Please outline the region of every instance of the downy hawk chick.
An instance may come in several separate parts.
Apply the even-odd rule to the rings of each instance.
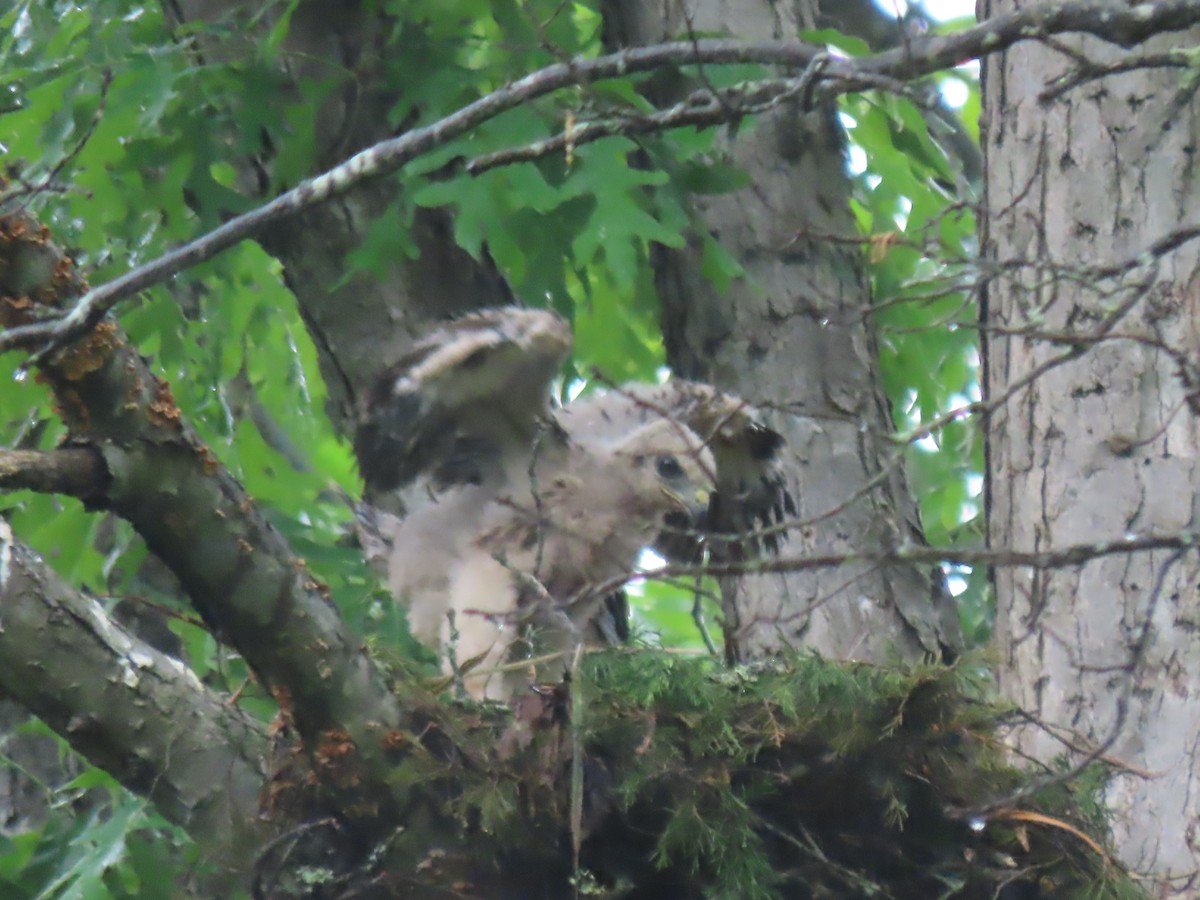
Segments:
[[[710,386],[678,380],[659,385],[631,385],[554,406],[549,387],[571,347],[566,321],[549,311],[503,308],[472,314],[436,329],[382,375],[368,397],[355,447],[369,491],[401,491],[406,517],[378,516],[367,531],[368,552],[386,561],[390,588],[407,610],[414,635],[462,663],[483,659],[469,685],[477,695],[505,696],[515,679],[485,679],[482,669],[504,660],[521,635],[524,650],[567,649],[602,605],[601,591],[632,571],[641,548],[652,544],[670,560],[737,559],[777,547],[777,534],[755,537],[753,528],[777,523],[795,509],[781,477],[778,457],[783,441],[745,401]]]
[[[693,534],[706,513],[713,489],[713,457],[695,435],[665,420],[645,425],[612,444],[599,446],[562,445],[555,460],[539,460],[535,467],[537,485],[522,495],[501,494],[484,511],[475,536],[462,550],[451,574],[446,601],[455,615],[442,617],[441,645],[450,646],[453,620],[458,661],[475,663],[465,682],[474,695],[506,699],[527,675],[520,669],[506,677],[495,676],[497,666],[511,659],[513,646],[519,642],[522,655],[560,654],[543,672],[560,672],[607,595],[618,589],[635,567],[639,555],[663,530]]]

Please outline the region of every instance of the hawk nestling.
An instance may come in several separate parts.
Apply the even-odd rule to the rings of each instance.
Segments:
[[[528,654],[570,650],[600,611],[606,594],[633,571],[642,548],[652,545],[671,561],[698,562],[705,552],[718,561],[777,547],[777,536],[746,535],[756,526],[776,523],[794,510],[777,465],[782,437],[759,422],[755,411],[738,398],[706,385],[677,380],[663,385],[632,385],[554,407],[549,388],[572,344],[565,320],[550,311],[502,308],[466,316],[435,330],[381,376],[370,393],[354,446],[367,487],[376,492],[405,489],[407,513],[403,519],[380,515],[390,589],[407,610],[413,635],[462,664],[472,662],[466,685],[475,696],[508,699],[520,678],[494,676],[495,666],[508,660],[519,641]]]

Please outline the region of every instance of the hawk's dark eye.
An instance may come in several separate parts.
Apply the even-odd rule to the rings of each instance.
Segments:
[[[677,459],[673,456],[669,455],[661,455],[656,458],[655,464],[656,470],[659,476],[666,479],[676,479],[683,476],[683,470]]]

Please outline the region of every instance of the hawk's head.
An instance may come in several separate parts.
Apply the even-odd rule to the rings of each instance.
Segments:
[[[661,419],[638,428],[613,447],[613,456],[620,464],[637,507],[636,513],[647,518],[649,524],[666,525],[669,529],[694,530],[702,527],[714,488],[715,463],[711,452],[689,428],[675,421]]]

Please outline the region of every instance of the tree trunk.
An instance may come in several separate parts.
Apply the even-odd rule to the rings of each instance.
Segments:
[[[1168,68],[1142,69],[1084,82],[1051,97],[1041,95],[1074,61],[1032,41],[986,61],[983,140],[986,162],[985,259],[996,267],[985,296],[986,389],[996,406],[989,420],[989,530],[994,549],[1046,550],[1194,528],[1200,435],[1195,417],[1198,250],[1194,242],[1138,259],[1183,224],[1200,220],[1200,191],[1193,166],[1198,122],[1194,82]],[[1119,731],[1108,752],[1122,764],[1108,789],[1117,844],[1125,862],[1160,879],[1161,896],[1193,896],[1200,854],[1195,826],[1200,810],[1195,743],[1200,726],[1200,648],[1196,586],[1200,581],[1200,565],[1194,552],[1159,551],[1103,557],[1080,566],[1036,570],[999,566],[994,570],[1001,685],[1008,695],[1048,728],[1024,728],[1022,746],[1045,757],[1066,753],[1074,759]],[[1062,43],[1104,66],[1126,55],[1096,40],[1071,38]],[[1162,51],[1189,43],[1177,36],[1154,41],[1138,52]],[[1017,5],[997,0],[980,11],[989,15]],[[1021,384],[1044,366],[1049,368],[1025,387]]]
[[[892,548],[919,539],[915,509],[901,469],[882,438],[893,429],[879,383],[870,317],[861,314],[871,303],[862,255],[856,247],[827,237],[854,235],[842,138],[831,107],[807,111],[793,103],[758,118],[753,129],[733,129],[720,144],[727,158],[750,175],[750,185],[733,193],[696,197],[689,246],[678,252],[660,248],[654,263],[669,361],[679,376],[715,383],[775,412],[773,423],[788,438],[791,464],[788,474],[804,527],[792,531],[784,552],[789,555],[847,554],[862,548]],[[929,570],[906,564],[881,569],[868,564],[847,564],[840,567],[744,577],[723,584],[727,656],[768,655],[786,647],[813,647],[835,657],[874,660],[916,659],[955,650],[959,643],[956,611],[932,588]],[[659,8],[617,0],[604,6],[609,43],[620,46],[669,40],[689,33],[734,33],[747,40],[794,39],[801,28],[815,27],[802,3],[790,8],[758,1],[689,4],[686,19],[671,2]],[[704,273],[704,241],[717,241],[743,267],[745,275],[723,288]]]

